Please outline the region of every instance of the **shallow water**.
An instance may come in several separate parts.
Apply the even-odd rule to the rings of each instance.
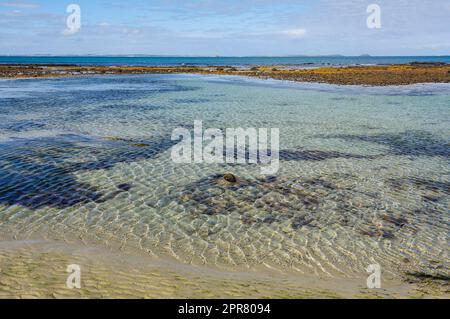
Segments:
[[[188,75],[113,76],[0,81],[0,236],[5,239],[28,239],[43,238],[58,241],[103,244],[115,250],[128,250],[156,256],[174,258],[180,262],[229,269],[267,267],[271,269],[329,276],[346,276],[363,272],[369,264],[379,263],[385,272],[400,275],[407,272],[448,278],[450,271],[448,252],[450,222],[448,210],[449,191],[450,85],[421,85],[381,88],[316,84],[303,84],[232,77]],[[182,126],[192,129],[194,120],[202,120],[204,128],[249,127],[280,128],[280,170],[276,176],[263,177],[257,165],[174,164],[170,156],[172,129]],[[240,178],[237,186],[223,183],[221,174],[231,172]]]

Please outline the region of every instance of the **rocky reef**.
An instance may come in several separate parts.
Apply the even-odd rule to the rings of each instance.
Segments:
[[[309,68],[300,68],[288,66],[258,66],[244,67],[222,66],[88,66],[66,65],[0,65],[0,78],[36,78],[118,74],[173,74],[182,73],[228,75],[235,75],[305,82],[316,82],[345,85],[368,85],[375,86],[398,85],[405,85],[419,83],[450,83],[450,65],[445,63],[410,63],[412,64],[394,65],[331,67]]]

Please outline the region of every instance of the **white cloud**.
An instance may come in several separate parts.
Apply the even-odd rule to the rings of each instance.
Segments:
[[[289,37],[294,38],[300,38],[304,37],[306,33],[306,29],[299,28],[297,29],[291,29],[285,30],[281,32],[280,33]]]
[[[245,39],[254,38],[265,38],[269,36],[276,38],[283,36],[290,38],[300,38],[304,37],[306,33],[306,29],[297,28],[295,29],[289,29],[280,31],[276,30],[256,31],[225,30],[219,31],[204,31],[180,32],[174,33],[179,37],[183,38],[206,39],[236,39],[241,38]]]
[[[65,30],[61,31],[61,34],[65,36],[68,36],[73,35],[77,33],[78,33],[79,30],[69,29],[63,29]]]
[[[199,31],[197,32],[188,32],[176,33],[176,35],[182,38],[204,39],[218,39],[225,38],[230,36],[228,33],[224,32],[217,32],[203,31]]]
[[[0,2],[0,6],[8,7],[12,7],[26,9],[33,9],[39,7],[39,5],[35,3],[17,0],[18,1]]]
[[[122,32],[123,34],[134,35],[140,34],[142,31],[142,30],[138,28],[134,28],[124,27],[122,30]]]

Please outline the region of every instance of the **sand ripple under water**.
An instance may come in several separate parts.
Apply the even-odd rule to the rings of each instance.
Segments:
[[[398,277],[432,278],[447,282],[450,275],[449,244],[449,153],[450,88],[426,86],[422,95],[420,87],[412,92],[387,87],[356,90],[330,86],[326,90],[308,86],[244,80],[240,81],[196,76],[145,75],[36,80],[19,80],[2,83],[0,130],[0,237],[5,240],[43,239],[57,243],[95,245],[106,247],[114,251],[170,259],[176,262],[226,271],[265,270],[326,278],[346,278],[363,274],[368,264],[379,263],[387,276]],[[191,128],[195,120],[203,120],[205,127],[280,127],[280,170],[276,176],[261,176],[258,165],[174,164],[170,157],[172,129],[180,126]],[[235,183],[224,182],[223,173],[232,172],[239,180]]]

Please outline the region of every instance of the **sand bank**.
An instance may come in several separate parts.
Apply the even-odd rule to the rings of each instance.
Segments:
[[[39,241],[0,241],[0,298],[402,298],[449,297],[439,287],[419,285],[397,281],[383,281],[382,289],[369,289],[365,287],[365,278],[323,278],[299,275],[249,271],[245,272],[220,271],[203,267],[195,267],[188,265],[175,264],[165,260],[108,251],[98,247],[81,246]],[[78,264],[81,268],[81,289],[70,289],[66,287],[67,273],[67,265]]]

